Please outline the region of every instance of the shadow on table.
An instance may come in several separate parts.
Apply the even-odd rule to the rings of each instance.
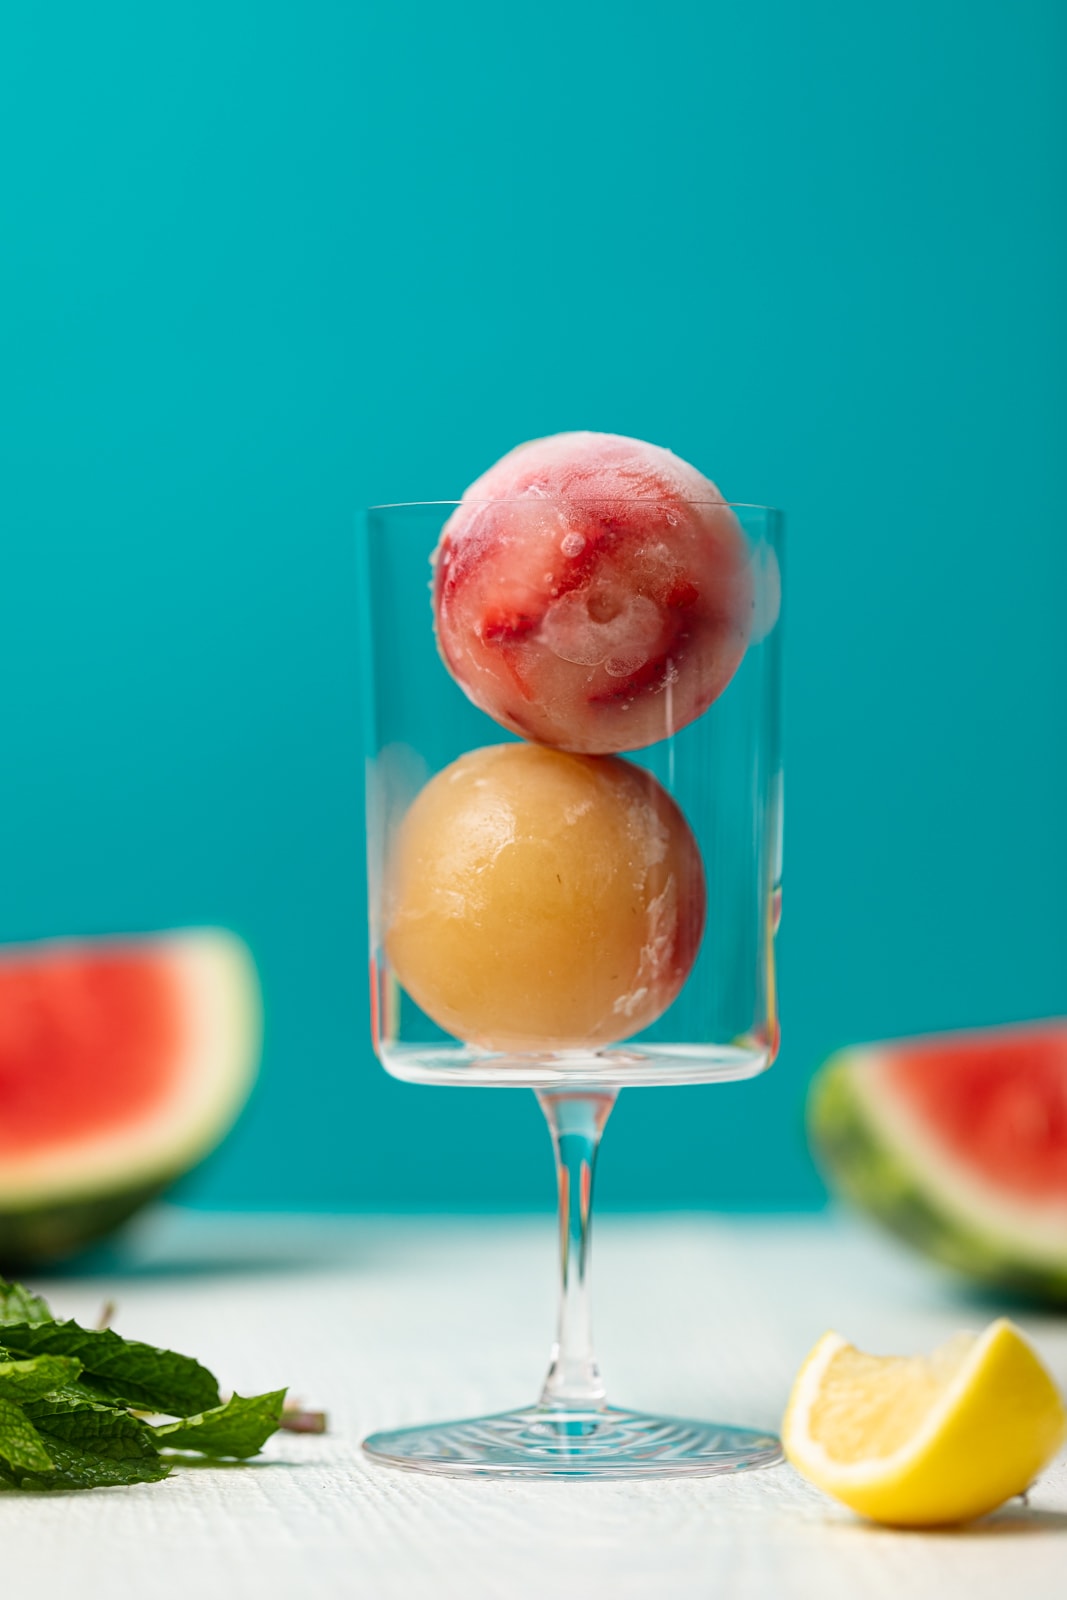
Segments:
[[[162,1204],[135,1219],[117,1234],[67,1261],[55,1262],[33,1276],[64,1280],[86,1278],[131,1279],[296,1273],[371,1265],[396,1248],[388,1226],[373,1218],[303,1215],[210,1214]]]
[[[132,1279],[296,1274],[344,1269],[378,1268],[393,1261],[437,1257],[439,1232],[446,1230],[453,1250],[465,1224],[476,1230],[473,1237],[482,1241],[495,1226],[511,1228],[521,1219],[551,1238],[551,1225],[546,1214],[389,1214],[209,1213],[162,1202],[135,1217],[116,1235],[69,1261],[52,1263],[31,1274],[32,1281],[105,1277],[109,1281]]]
[[[957,1530],[958,1534],[982,1537],[992,1537],[1039,1532],[1067,1532],[1067,1512],[1034,1508],[1023,1508],[996,1514],[968,1528]]]
[[[962,1308],[966,1307],[989,1316],[1039,1316],[1054,1321],[1067,1319],[1067,1303],[1050,1301],[1038,1295],[962,1281],[947,1280],[945,1286],[951,1299]]]
[[[167,1460],[173,1471],[261,1473],[283,1468],[290,1472],[317,1468],[322,1465],[319,1460],[284,1460],[274,1457],[267,1459],[226,1460],[217,1458],[200,1458],[175,1454]],[[52,1502],[72,1499],[79,1501],[99,1493],[98,1489],[64,1489],[22,1488],[0,1481],[0,1501],[15,1501],[36,1500]],[[115,1493],[114,1486],[105,1490],[107,1497]]]
[[[230,1472],[268,1472],[278,1468],[297,1471],[320,1466],[322,1461],[312,1460],[284,1460],[276,1457],[233,1460],[187,1456],[175,1454],[166,1458],[168,1465],[176,1472],[192,1471],[197,1472],[217,1471]]]
[[[867,1543],[872,1537],[888,1540],[906,1538],[955,1541],[981,1539],[996,1539],[1037,1534],[1067,1533],[1067,1512],[1021,1505],[1008,1506],[978,1521],[958,1526],[918,1529],[888,1527],[860,1520],[849,1522],[834,1519],[832,1525],[835,1534],[847,1537],[861,1537]]]

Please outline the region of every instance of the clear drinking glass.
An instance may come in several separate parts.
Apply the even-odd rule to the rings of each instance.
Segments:
[[[369,511],[360,541],[364,615],[370,959],[374,1048],[389,1073],[412,1083],[534,1088],[547,1120],[556,1158],[560,1212],[560,1303],[557,1339],[539,1401],[507,1413],[374,1434],[363,1443],[371,1458],[411,1469],[452,1474],[623,1477],[711,1474],[774,1464],[781,1456],[775,1436],[738,1427],[645,1414],[608,1405],[593,1351],[588,1298],[593,1177],[599,1140],[620,1088],[748,1079],[769,1067],[778,1048],[774,939],[780,914],[782,783],[779,744],[782,515],[769,507],[731,506],[747,550],[753,606],[747,649],[727,688],[701,716],[675,731],[670,692],[662,693],[662,738],[624,758],[652,773],[684,812],[704,860],[707,900],[703,940],[688,979],[670,1007],[646,1030],[594,1050],[492,1051],[448,1035],[415,1004],[389,967],[384,937],[389,915],[389,860],[396,831],[414,798],[429,779],[466,752],[516,739],[466,698],[437,654],[430,600],[430,560],[455,502],[382,506]]]

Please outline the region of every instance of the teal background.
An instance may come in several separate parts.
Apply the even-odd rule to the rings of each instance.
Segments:
[[[821,1056],[846,1040],[1067,1010],[1067,750],[1063,430],[1065,419],[1064,8],[1054,0],[789,1],[546,4],[533,11],[487,4],[43,3],[6,10],[1,26],[0,677],[0,939],[221,921],[254,946],[267,994],[268,1042],[260,1087],[236,1134],[184,1191],[205,1204],[353,1207],[548,1204],[548,1148],[529,1094],[410,1089],[386,1079],[368,1050],[353,516],[368,501],[448,497],[519,439],[586,426],[646,436],[691,458],[731,496],[788,508],[787,863],[781,954],[785,1049],[775,1070],[756,1085],[624,1095],[604,1156],[601,1195],[606,1204],[812,1205],[821,1194],[802,1141],[803,1086]]]

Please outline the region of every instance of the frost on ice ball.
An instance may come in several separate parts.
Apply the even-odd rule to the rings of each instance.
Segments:
[[[645,1029],[669,1007],[688,976],[700,945],[705,909],[704,873],[696,841],[679,808],[650,774],[618,758],[593,759],[522,742],[470,751],[433,778],[416,797],[395,838],[387,874],[385,947],[391,967],[414,1001],[445,1030],[469,1043],[500,1050],[595,1049]]]
[[[574,432],[536,441],[513,450],[472,485],[444,528],[434,561],[434,607],[439,651],[470,700],[512,731],[560,749],[591,754],[631,750],[652,744],[700,716],[726,688],[745,652],[753,617],[753,584],[746,541],[736,518],[711,481],[666,449],[616,435]]]

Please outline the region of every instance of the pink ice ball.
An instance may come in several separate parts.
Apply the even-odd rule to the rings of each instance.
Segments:
[[[650,745],[695,720],[724,691],[744,655],[753,619],[753,585],[747,543],[736,517],[712,482],[665,448],[617,435],[577,431],[534,441],[512,450],[470,486],[444,528],[434,559],[434,608],[438,643],[443,659],[467,696],[506,728],[546,745],[584,754],[616,753]]]

